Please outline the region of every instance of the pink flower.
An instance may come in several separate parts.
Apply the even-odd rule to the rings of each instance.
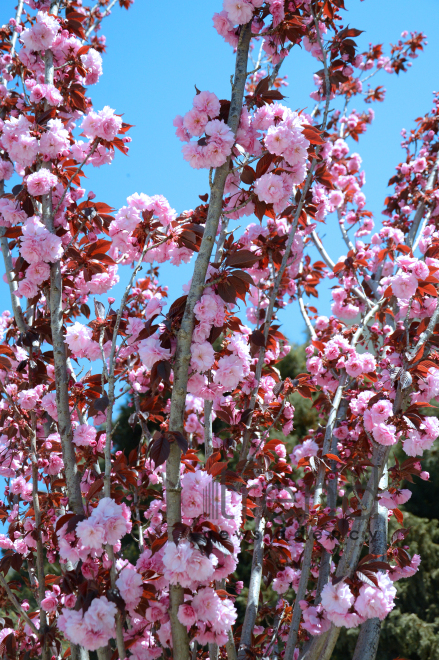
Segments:
[[[211,368],[214,363],[215,359],[215,355],[214,350],[212,346],[209,342],[205,342],[201,343],[196,343],[191,345],[191,364],[192,368],[199,372],[204,372]]]
[[[274,450],[278,457],[279,456],[281,458],[285,458],[286,456],[286,449],[284,444],[280,444],[276,445]]]
[[[44,610],[49,612],[56,611],[58,603],[58,601],[55,593],[53,592],[47,591],[45,594],[46,597],[41,601],[41,606]]]
[[[243,363],[236,355],[222,356],[218,362],[218,368],[215,372],[214,377],[214,382],[222,386],[227,391],[231,391],[235,389],[244,376],[243,371]]]
[[[210,136],[212,140],[216,142],[221,145],[223,144],[228,146],[230,150],[233,145],[234,141],[234,136],[232,131],[228,125],[222,120],[217,119],[213,119],[207,123],[205,129],[206,135]]]
[[[208,581],[212,576],[215,570],[211,562],[207,556],[195,549],[186,564],[186,571],[189,577],[194,581],[202,583]]]
[[[14,171],[12,163],[8,161],[4,160],[0,160],[0,181],[3,180],[9,180],[12,176]]]
[[[206,125],[208,122],[208,115],[194,108],[184,115],[183,124],[187,131],[193,136],[201,136],[204,132]]]
[[[215,28],[220,35],[223,36],[227,43],[231,44],[235,48],[238,43],[238,39],[233,28],[233,25],[228,17],[228,14],[224,10],[219,13],[215,13],[213,16],[213,23]]]
[[[48,466],[44,470],[47,474],[52,475],[57,475],[64,467],[64,463],[62,457],[52,452],[49,458],[49,462]]]
[[[406,489],[402,489],[391,494],[389,491],[384,491],[381,493],[379,493],[380,503],[384,506],[389,509],[393,509],[398,507],[399,505],[403,504],[409,500],[412,494],[410,490]]]
[[[269,127],[264,141],[267,148],[271,153],[278,155],[282,155],[290,145],[293,135],[289,128],[286,126],[281,124],[277,126],[271,126]]]
[[[420,555],[414,554],[409,565],[402,568],[398,566],[392,567],[388,574],[391,581],[394,582],[402,578],[410,577],[416,573],[419,567],[421,560]]]
[[[334,190],[329,193],[329,200],[332,205],[336,208],[337,208],[343,203],[344,197],[342,192],[338,190]]]
[[[386,573],[375,573],[378,583],[378,587],[363,584],[360,589],[360,593],[355,602],[355,608],[360,615],[367,619],[378,617],[382,621],[394,607],[394,599],[396,595],[396,589],[393,585],[389,577]]]
[[[393,411],[393,407],[392,403],[388,400],[381,400],[374,404],[370,410],[372,418],[373,424],[379,424],[386,421]]]
[[[32,103],[39,102],[43,99],[45,98],[46,89],[46,85],[41,85],[37,84],[32,88],[29,99]]]
[[[83,617],[82,612],[71,609],[64,608],[58,622],[58,626],[61,631],[65,633],[67,639],[76,643],[82,642],[83,634]]]
[[[182,497],[182,515],[189,518],[193,518],[201,515],[204,511],[203,498],[202,493],[196,490],[192,489],[183,488]]]
[[[162,308],[164,304],[162,300],[156,297],[152,297],[148,302],[145,309],[145,319],[148,320],[154,316],[161,313]]]
[[[68,151],[70,146],[69,137],[69,132],[64,127],[64,125],[60,119],[56,118],[57,119],[50,119],[47,124],[48,130],[42,134],[40,141],[40,152],[45,156],[52,159],[56,158],[63,153]]]
[[[283,182],[280,176],[270,173],[266,173],[259,178],[255,183],[254,189],[256,194],[260,200],[269,203],[276,202],[278,198],[283,196]]]
[[[56,392],[50,392],[41,398],[41,403],[42,407],[53,419],[57,420],[58,418],[56,402]]]
[[[193,101],[193,105],[198,111],[206,114],[212,119],[218,116],[220,109],[220,103],[218,97],[213,93],[206,91],[202,91],[194,97]]]
[[[73,325],[68,327],[66,331],[66,342],[68,346],[72,352],[80,354],[85,348],[92,339],[92,329],[76,321]]]
[[[139,604],[143,591],[143,580],[141,575],[136,570],[134,566],[129,565],[122,569],[116,582],[116,586],[118,587],[123,598],[128,608],[133,609]]]
[[[421,434],[414,429],[410,429],[407,435],[407,437],[402,444],[402,447],[407,455],[408,456],[420,456],[424,453],[424,449],[422,441]]]
[[[83,424],[78,426],[74,431],[73,438],[73,442],[78,446],[88,446],[95,440],[97,432],[95,428],[87,424]]]
[[[89,112],[84,118],[82,122],[81,127],[85,135],[91,138],[99,137],[107,141],[113,141],[122,126],[122,120],[120,116],[115,115],[113,110],[108,106],[105,106],[104,109],[97,113],[93,111]]]
[[[47,263],[42,262],[39,262],[30,264],[26,271],[26,278],[34,284],[38,286],[48,279],[50,272],[50,268]]]
[[[197,617],[194,610],[192,606],[186,603],[179,606],[178,615],[179,622],[189,627],[195,624],[197,620]]]
[[[283,0],[267,0],[273,17],[273,26],[275,27],[285,19],[285,13],[284,4]]]
[[[171,541],[167,543],[163,557],[163,564],[165,568],[165,577],[169,580],[171,584],[182,583],[188,580],[186,572],[186,565],[193,551],[192,547],[188,541],[184,540],[177,545]]]
[[[102,68],[102,58],[99,52],[94,49],[95,48],[90,48],[86,54],[81,55],[81,60],[84,67],[87,71],[87,75],[85,81],[86,85],[91,85],[97,83],[103,71]]]
[[[320,357],[316,356],[313,356],[307,360],[306,365],[308,370],[311,374],[316,375],[324,371],[323,363]],[[338,350],[337,348],[337,352],[338,354]]]
[[[54,262],[60,258],[63,252],[61,239],[54,234],[51,234],[41,222],[37,216],[33,216],[26,221],[22,229],[23,234],[21,238],[20,254],[28,263],[49,262]]]
[[[197,616],[201,621],[210,622],[214,621],[218,614],[220,599],[216,593],[212,588],[207,587],[199,590],[192,601],[192,606]]]
[[[58,178],[46,169],[42,169],[32,174],[27,177],[26,183],[29,193],[33,196],[38,196],[47,194],[53,188],[58,184]]]
[[[411,268],[412,272],[418,280],[425,280],[429,275],[429,268],[425,262],[416,259],[416,263]]]
[[[329,321],[328,317],[324,316],[319,316],[316,320],[315,326],[316,330],[317,330],[321,331],[326,329],[329,325]]]
[[[324,612],[321,604],[317,605],[317,607],[312,606],[305,600],[298,602],[303,612],[303,620],[302,627],[314,636],[319,635],[329,630],[331,623]]]
[[[356,377],[362,374],[364,369],[363,363],[362,356],[357,354],[352,354],[347,361],[345,366],[347,374],[353,377]]]
[[[182,147],[182,151],[184,159],[195,169],[200,169],[208,166],[206,160],[206,156],[205,149],[194,142],[190,142]]]
[[[25,47],[30,51],[39,51],[49,49],[60,29],[60,25],[57,19],[53,16],[45,12],[39,11],[36,17],[36,21],[31,28],[24,30],[21,35],[21,39]]]
[[[83,544],[88,547],[95,549],[100,549],[105,542],[105,531],[103,527],[90,518],[79,522],[76,528],[76,534]]]
[[[107,519],[104,524],[106,539],[107,543],[111,545],[115,545],[129,530],[127,524],[127,522],[122,516],[113,516]]]
[[[21,495],[27,491],[27,483],[23,476],[20,476],[15,479],[13,479],[10,483],[10,492],[15,495]]]
[[[233,25],[238,24],[243,24],[248,23],[251,19],[253,14],[254,8],[249,0],[224,0],[223,3],[224,10],[226,11],[229,19]]]
[[[112,265],[108,267],[106,272],[102,273],[98,273],[94,275],[88,285],[90,293],[99,295],[105,293],[115,285],[119,282],[119,276],[117,275],[118,265]]]
[[[216,316],[218,311],[218,307],[214,297],[206,294],[203,294],[200,300],[196,304],[194,308],[194,314],[197,319],[201,322],[207,322],[212,324]]]
[[[395,444],[397,440],[395,435],[396,433],[396,428],[393,424],[388,425],[381,423],[372,428],[372,434],[376,442],[383,445],[387,446]]]
[[[407,300],[412,297],[415,293],[418,285],[418,281],[415,275],[403,272],[392,278],[391,284],[394,295],[398,298],[405,300]]]
[[[157,362],[163,360],[168,360],[171,356],[170,350],[163,348],[160,344],[159,335],[155,334],[140,342],[139,347],[139,355],[141,360],[148,369],[152,369],[153,365]]]
[[[5,638],[11,634],[15,635],[16,633],[17,632],[13,629],[5,627],[0,632],[0,643],[2,643]]]
[[[331,614],[336,613],[344,615],[348,612],[354,601],[354,596],[350,590],[349,586],[345,582],[340,582],[335,586],[331,583],[327,583],[322,590],[322,600],[321,598],[322,605],[328,614],[328,618],[331,620]]]
[[[367,373],[375,371],[376,367],[376,361],[374,357],[374,356],[367,352],[361,355],[361,357],[363,365],[363,373]]]
[[[312,439],[308,439],[303,442],[295,447],[292,452],[289,456],[294,465],[297,465],[301,458],[312,456],[316,456],[319,448],[316,442]]]
[[[39,400],[40,396],[36,388],[25,390],[18,393],[18,402],[21,407],[26,410],[31,410],[35,408]]]
[[[427,162],[425,158],[421,157],[412,162],[411,165],[414,172],[418,173],[423,171],[427,166]]]
[[[117,613],[117,609],[115,604],[107,600],[104,595],[99,598],[95,598],[86,612],[83,619],[84,627],[83,638],[82,645],[89,650],[96,650],[106,644],[111,637],[115,637],[115,618]]]

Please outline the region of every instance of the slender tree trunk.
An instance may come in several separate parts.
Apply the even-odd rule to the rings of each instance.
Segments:
[[[61,261],[59,260],[50,265],[50,291],[49,300],[56,386],[56,401],[58,416],[58,424],[65,467],[67,490],[70,508],[77,514],[83,513],[83,506],[80,485],[80,478],[77,468],[69,406],[69,394],[68,390],[69,378],[66,357],[66,348],[62,332],[63,322]],[[45,226],[51,233],[55,233],[51,193],[42,196],[42,215]],[[46,50],[45,57],[45,84],[53,84],[54,74],[53,54],[50,50]],[[50,163],[43,163],[41,167],[50,167]],[[58,7],[53,7],[56,14]]]
[[[311,566],[312,553],[314,542],[314,536],[312,526],[309,525],[302,562],[300,580],[294,604],[292,617],[288,639],[285,651],[285,660],[292,660],[297,641],[298,632],[302,613],[299,602],[305,598]],[[343,394],[347,379],[346,371],[341,377],[339,386],[336,391],[332,404],[326,428],[322,451],[322,457],[330,451],[333,432],[336,421],[340,419],[339,412]],[[323,462],[319,466],[313,498],[313,506],[319,505],[323,490],[323,486],[326,470]],[[347,412],[343,406],[342,411]]]
[[[183,432],[185,406],[190,358],[190,349],[194,324],[193,309],[203,293],[206,274],[214,244],[222,208],[225,182],[229,171],[229,158],[225,164],[216,169],[209,201],[209,207],[202,241],[195,265],[190,289],[178,337],[174,371],[174,378],[169,426],[170,432]],[[247,74],[247,64],[251,33],[251,23],[242,27],[237,50],[235,73],[228,122],[230,129],[236,134],[240,118]],[[171,444],[170,455],[166,464],[166,494],[168,533],[169,540],[173,541],[172,532],[175,524],[181,521],[180,450],[176,442]],[[183,588],[179,585],[170,585],[170,612],[174,660],[189,660],[189,643],[186,628],[178,621],[178,610],[183,601]]]
[[[260,589],[262,577],[264,546],[263,538],[265,529],[264,504],[261,497],[258,503],[259,504],[255,523],[255,537],[253,553],[251,574],[248,594],[247,605],[242,630],[241,638],[238,651],[238,660],[245,660],[247,656],[247,652],[251,647],[251,640],[258,610]]]
[[[388,525],[388,509],[382,505],[377,500],[374,504],[374,511],[371,517],[370,526],[371,540],[370,538],[369,549],[371,554],[378,555],[380,560],[385,561],[386,556]],[[372,619],[368,619],[361,627],[354,654],[353,660],[375,660],[376,655],[378,648],[381,626],[381,620],[377,617]],[[385,490],[388,485],[388,472],[386,467],[381,478],[379,486],[381,490]]]

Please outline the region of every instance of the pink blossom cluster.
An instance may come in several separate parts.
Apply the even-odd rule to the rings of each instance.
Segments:
[[[117,612],[116,604],[107,600],[106,596],[102,596],[93,600],[90,606],[85,613],[79,610],[64,608],[58,619],[58,628],[66,634],[67,639],[74,643],[82,646],[89,651],[95,651],[100,648],[107,645],[110,639],[115,637],[115,619]]]
[[[50,192],[50,190],[56,186],[58,182],[58,178],[46,169],[40,169],[39,171],[35,172],[27,177],[26,184],[29,192],[33,197],[44,195]]]
[[[331,623],[327,617],[322,605],[320,604],[315,607],[306,601],[303,600],[299,603],[302,610],[303,622],[301,626],[312,635],[319,635],[329,630]]]
[[[36,16],[35,22],[29,29],[25,29],[21,35],[21,40],[26,49],[30,51],[42,51],[51,47],[60,29],[59,21],[53,16],[45,12],[39,11]]]
[[[122,121],[121,117],[115,114],[114,110],[107,106],[105,106],[100,112],[90,111],[84,118],[81,125],[82,130],[85,135],[92,139],[99,138],[111,142],[120,130],[122,125]]]
[[[220,102],[215,94],[207,91],[197,93],[193,100],[193,108],[183,117],[177,116],[173,122],[177,129],[176,133],[180,140],[187,142],[183,147],[183,156],[195,169],[204,168],[217,168],[224,164],[231,153],[235,138],[232,131],[223,120],[219,118],[220,112]],[[190,141],[192,137],[198,137],[198,141]]]
[[[343,580],[334,585],[330,582],[325,585],[322,591],[322,605],[330,622],[337,626],[344,626],[348,628],[356,627],[368,619],[377,617],[382,621],[393,608],[396,590],[387,573],[377,573],[376,578],[378,582],[378,586],[365,583],[361,586],[359,594],[356,599],[349,586]]]
[[[255,16],[255,10],[261,8],[265,0],[223,0],[223,10],[219,13],[215,13],[213,17],[213,23],[216,30],[232,47],[236,48],[238,41],[237,27],[252,21],[252,34],[264,33],[269,30],[270,26],[264,26],[264,20]],[[272,21],[271,27],[274,28],[282,22],[285,17],[285,4],[280,0],[267,0],[266,5],[269,11],[268,19]],[[280,58],[288,54],[288,50],[280,48],[281,52],[278,55],[276,46],[281,47],[281,41],[273,37],[263,42],[263,48],[266,54],[272,58],[273,64],[277,64]]]
[[[193,252],[178,243],[178,237],[179,229],[174,228],[177,216],[176,212],[162,195],[149,196],[143,193],[136,193],[127,198],[127,205],[121,208],[117,213],[109,228],[109,234],[113,242],[110,255],[125,265],[131,263],[140,257],[140,249],[137,244],[137,240],[133,233],[142,221],[142,213],[152,212],[164,230],[160,233],[161,240],[157,247],[151,242],[143,260],[147,263],[162,263],[168,261],[177,266],[190,260]]]
[[[58,532],[60,557],[64,562],[69,561],[75,562],[79,559],[86,561],[89,556],[94,557],[103,555],[105,543],[116,547],[124,535],[130,532],[132,526],[130,512],[125,504],[119,505],[109,498],[104,496],[99,502],[98,506],[92,510],[91,515],[78,523],[74,532],[67,531],[67,522]]]
[[[197,593],[193,598],[190,604],[185,603],[179,607],[178,613],[178,617],[181,623],[189,628],[195,625],[196,629],[195,639],[202,645],[209,643],[215,643],[221,646],[227,642],[228,638],[228,632],[236,620],[237,616],[236,610],[231,600],[227,598],[222,599],[218,595],[215,590],[209,587],[198,589]]]
[[[405,301],[413,297],[417,290],[419,281],[424,280],[430,276],[430,268],[424,261],[414,258],[404,256],[397,259],[397,263],[400,268],[397,274],[391,278],[391,285],[393,293],[396,297]]]
[[[45,100],[52,106],[59,106],[63,101],[63,96],[53,84],[36,83],[34,79],[30,78],[26,80],[26,87],[30,90],[30,94],[29,98],[32,103],[39,103]]]
[[[83,65],[87,72],[85,80],[85,84],[88,85],[96,84],[103,72],[102,65],[102,57],[98,51],[93,48],[89,48],[86,54],[81,55],[81,60]]]
[[[40,220],[38,216],[34,216],[27,219],[22,228],[22,236],[20,240],[20,254],[30,265],[26,271],[26,276],[20,282],[15,294],[20,297],[24,296],[28,298],[33,298],[38,292],[38,286],[42,284],[49,276],[50,270],[48,264],[57,261],[62,255],[63,251],[61,239],[55,234],[49,232]]]
[[[307,368],[314,377],[316,383],[321,386],[334,392],[338,384],[331,373],[329,363],[335,362],[335,368],[340,369],[345,369],[347,374],[353,378],[357,378],[364,374],[374,372],[376,368],[376,361],[374,356],[367,352],[359,353],[352,347],[347,339],[341,335],[337,334],[325,344],[324,349],[316,354],[316,347],[310,345],[306,351],[309,356],[307,360]]]

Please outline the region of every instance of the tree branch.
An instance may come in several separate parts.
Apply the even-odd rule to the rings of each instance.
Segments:
[[[200,249],[196,260],[191,284],[181,325],[178,335],[169,426],[170,432],[183,432],[183,425],[190,358],[190,349],[194,324],[193,308],[203,294],[206,274],[214,244],[222,209],[225,182],[228,174],[230,157],[225,164],[216,169],[209,202],[209,207]],[[247,71],[248,54],[251,36],[251,23],[242,26],[237,51],[235,72],[228,124],[235,135],[238,128],[242,107]],[[169,540],[173,541],[172,532],[175,524],[181,521],[180,450],[177,443],[171,443],[171,452],[166,464],[166,485],[167,519]],[[189,660],[189,645],[186,627],[181,624],[177,615],[179,606],[183,603],[183,588],[179,585],[170,585],[171,606],[170,611],[174,658],[176,660]]]

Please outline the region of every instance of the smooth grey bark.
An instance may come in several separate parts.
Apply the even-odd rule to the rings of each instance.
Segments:
[[[212,414],[213,402],[205,399],[204,406],[204,431],[205,453],[206,462],[213,452],[213,442],[212,419]],[[219,646],[213,642],[208,644],[209,654],[209,660],[217,660],[219,653]]]
[[[299,602],[305,598],[306,592],[311,566],[312,553],[314,542],[313,528],[309,525],[308,529],[301,569],[301,574],[298,588],[294,604],[292,617],[288,639],[285,651],[285,660],[292,660],[297,641],[298,632],[302,613]],[[339,417],[339,410],[345,385],[347,381],[347,376],[345,371],[340,379],[340,383],[334,396],[326,428],[322,451],[322,456],[329,452],[333,435],[334,426]],[[325,464],[321,462],[318,469],[316,484],[313,497],[313,506],[319,505],[322,493],[326,470]]]
[[[321,591],[329,579],[332,554],[324,549],[321,559],[315,600],[313,604],[318,605],[321,600]],[[331,515],[335,515],[337,498],[338,483],[338,479],[336,478],[328,482],[327,495],[327,505],[331,510]],[[348,403],[347,399],[342,399],[337,416],[337,422],[345,419],[348,407]],[[330,448],[330,452],[335,455],[338,456],[337,444],[338,440],[333,434]],[[330,461],[331,468],[335,474],[337,467],[336,460]]]
[[[225,164],[216,169],[209,201],[209,207],[202,240],[195,264],[192,280],[178,337],[174,371],[174,378],[169,425],[169,432],[183,432],[183,427],[189,366],[191,357],[190,349],[194,324],[193,308],[202,296],[206,275],[214,244],[222,209],[225,182],[229,171],[229,157]],[[242,26],[237,50],[235,70],[228,124],[235,136],[239,125],[246,80],[248,55],[251,36],[251,23]],[[172,532],[175,524],[181,521],[180,450],[176,442],[172,442],[166,466],[166,492],[168,539],[173,542]],[[178,619],[178,608],[183,602],[183,588],[179,585],[170,585],[170,612],[174,660],[189,660],[190,651],[186,627],[182,625]]]
[[[204,431],[205,451],[205,455],[206,461],[212,455],[213,451],[213,440],[212,419],[212,415],[213,401],[205,400],[204,405]]]
[[[80,476],[77,469],[76,457],[73,442],[73,434],[69,406],[69,395],[68,390],[69,376],[67,368],[67,361],[66,348],[62,332],[63,322],[61,261],[59,260],[50,265],[50,284],[49,303],[53,350],[56,390],[56,401],[58,416],[58,425],[61,441],[63,457],[65,468],[66,482],[70,508],[78,515],[84,512],[80,484]],[[45,226],[51,233],[55,233],[51,193],[42,196],[42,216]],[[45,84],[53,84],[54,74],[53,53],[49,50],[45,51]],[[43,163],[41,167],[50,167],[50,163]]]
[[[251,647],[251,640],[258,610],[259,598],[262,575],[264,547],[263,539],[265,528],[264,504],[262,498],[258,499],[258,511],[256,515],[255,526],[255,537],[252,561],[252,565],[247,604],[237,656],[238,660],[245,660],[247,657],[247,652]]]
[[[355,519],[351,532],[347,541],[343,555],[336,572],[336,577],[346,577],[351,576],[357,565],[364,543],[367,530],[381,479],[387,465],[391,447],[379,446],[374,447],[372,458],[372,470],[360,506],[363,514]],[[303,656],[301,660],[329,660],[341,630],[332,624],[330,630],[318,637],[314,637],[309,647]],[[401,386],[399,384],[393,407],[393,414],[399,414],[401,410],[402,400]]]
[[[409,247],[413,247],[414,242],[423,216],[425,211],[426,206],[425,202],[421,202],[418,207],[416,211],[412,225],[406,239],[406,243]],[[428,192],[432,190],[436,177],[439,164],[439,154],[434,165],[430,174],[425,188],[425,192]]]
[[[374,502],[373,514],[371,515],[370,526],[371,536],[369,546],[369,550],[371,554],[378,555],[379,560],[385,561],[386,557],[388,526],[388,509],[377,501]],[[380,618],[376,617],[362,624],[352,660],[375,660],[379,642],[381,623]],[[385,467],[379,486],[380,490],[385,490],[388,485],[388,471]]]
[[[39,619],[40,623],[40,634],[44,634],[47,624],[47,618],[45,610],[40,606],[45,597],[44,549],[42,540],[41,517],[38,489],[39,474],[38,469],[38,460],[36,440],[36,416],[34,412],[31,412],[32,429],[31,442],[32,480],[32,493],[36,532],[36,564],[38,583],[38,602],[40,609]],[[42,660],[47,660],[50,656],[47,640],[41,642],[42,647],[41,652]]]
[[[105,646],[98,649],[97,649],[96,653],[97,653],[98,660],[111,660],[112,650],[110,646]],[[125,659],[120,659],[123,660]]]

